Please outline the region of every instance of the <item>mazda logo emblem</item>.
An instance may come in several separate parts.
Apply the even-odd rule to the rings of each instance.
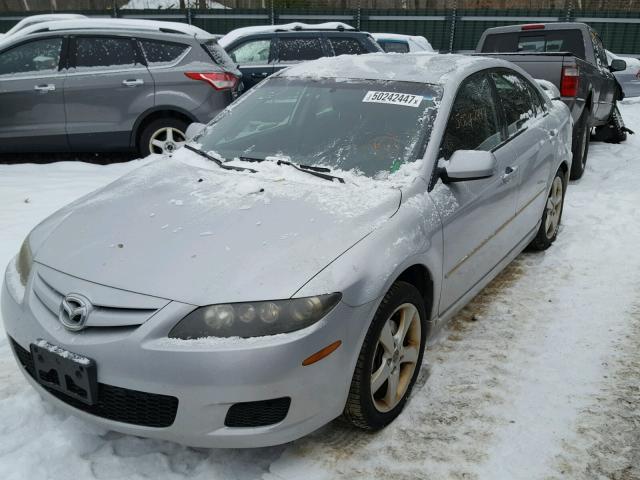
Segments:
[[[85,297],[79,294],[71,293],[64,297],[61,303],[59,311],[59,320],[66,329],[72,331],[78,331],[84,329],[87,320],[92,308],[91,302]]]

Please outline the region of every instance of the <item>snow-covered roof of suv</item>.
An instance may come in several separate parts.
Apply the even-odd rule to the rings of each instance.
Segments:
[[[455,54],[418,54],[410,55],[394,53],[372,53],[363,55],[343,55],[335,57],[326,57],[292,66],[274,74],[274,76],[315,78],[329,78],[416,82],[434,84],[444,84],[455,79],[458,75],[467,76],[471,70],[498,67],[506,67],[521,70],[516,66],[503,60],[477,56],[470,56]]]
[[[47,31],[80,30],[126,30],[149,31],[183,34],[191,36],[207,37],[211,36],[208,32],[192,25],[178,22],[169,22],[149,20],[133,19],[88,19],[63,20],[51,21],[39,23],[16,32],[12,37],[21,36]]]
[[[399,34],[389,33],[372,33],[373,38],[377,41],[382,41],[386,40],[391,41],[402,41],[407,42],[411,52],[419,51],[436,52],[435,51],[427,39],[423,36],[416,36]]]
[[[254,34],[265,33],[270,33],[278,31],[325,30],[334,30],[355,31],[355,28],[345,23],[339,22],[328,22],[316,24],[309,24],[298,22],[278,25],[263,25],[237,28],[231,31],[219,40],[220,45],[225,48],[234,42],[238,39]]]

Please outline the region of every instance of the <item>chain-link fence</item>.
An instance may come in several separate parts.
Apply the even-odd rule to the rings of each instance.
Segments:
[[[441,51],[463,51],[473,49],[481,34],[486,28],[503,25],[537,22],[576,21],[588,23],[598,30],[609,49],[617,53],[640,54],[640,0],[24,0],[0,0],[0,32],[5,31],[27,14],[49,12],[73,11],[90,15],[129,18],[142,18],[192,23],[210,32],[223,34],[235,28],[252,25],[289,23],[295,21],[314,23],[329,21],[341,21],[365,31],[399,33],[425,36],[435,48]]]

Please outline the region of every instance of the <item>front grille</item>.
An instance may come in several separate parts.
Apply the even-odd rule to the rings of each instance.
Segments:
[[[178,398],[171,396],[144,392],[98,383],[98,391],[97,400],[94,405],[88,405],[61,392],[42,386],[47,391],[60,400],[78,409],[96,416],[115,421],[143,426],[162,428],[170,426],[174,422],[178,405]],[[36,378],[33,360],[30,352],[22,347],[10,338],[11,345],[19,361],[32,378]]]
[[[288,412],[291,401],[291,397],[282,397],[282,398],[260,401],[236,403],[231,406],[228,411],[225,420],[225,426],[230,427],[256,427],[272,425],[284,420]]]

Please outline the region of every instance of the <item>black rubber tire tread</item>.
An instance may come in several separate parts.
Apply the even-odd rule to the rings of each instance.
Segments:
[[[137,147],[138,152],[142,157],[146,157],[151,153],[149,149],[149,142],[153,134],[159,129],[167,127],[172,127],[177,129],[184,133],[185,133],[188,126],[187,122],[179,118],[168,116],[153,120],[145,126],[140,135]]]
[[[553,179],[552,184],[556,177],[560,177],[562,182],[563,188],[562,207],[561,207],[559,223],[558,224],[558,228],[551,239],[548,238],[545,231],[545,225],[547,213],[546,202],[544,208],[540,226],[536,235],[527,248],[538,251],[543,251],[549,248],[553,243],[556,240],[559,229],[561,223],[564,206],[564,201],[567,188],[565,178],[565,174],[563,170],[559,169]]]
[[[426,342],[427,322],[424,301],[418,289],[411,284],[403,281],[398,281],[393,284],[383,299],[376,312],[368,330],[357,361],[342,419],[353,426],[365,430],[373,431],[381,429],[390,423],[401,413],[412,390],[420,370]],[[372,404],[367,380],[370,376],[371,355],[375,354],[375,348],[381,328],[396,307],[407,302],[413,303],[419,312],[421,320],[421,344],[416,367],[411,381],[403,398],[395,408],[385,413],[378,412]]]
[[[609,122],[605,125],[596,128],[596,132],[593,140],[616,144],[627,140],[627,132],[620,112],[616,104],[610,116]]]
[[[572,149],[573,155],[570,177],[571,180],[577,180],[581,178],[585,170],[588,157],[590,137],[589,112],[585,109],[576,125],[577,134],[574,140],[574,144]],[[579,155],[579,146],[577,145],[578,139],[581,139],[586,132],[585,147],[584,153],[581,158]]]

